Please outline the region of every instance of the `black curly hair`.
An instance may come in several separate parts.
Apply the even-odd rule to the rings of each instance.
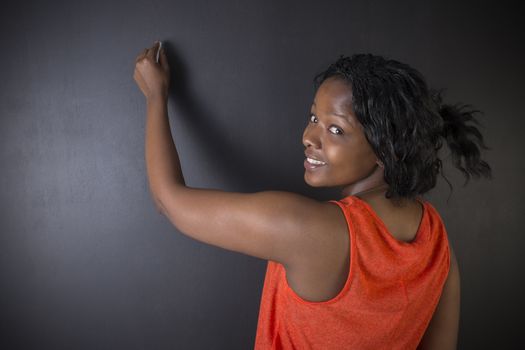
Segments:
[[[480,148],[488,149],[479,130],[473,124],[480,125],[473,115],[480,112],[469,105],[456,104],[452,105],[442,103],[442,91],[430,90],[422,74],[408,65],[394,60],[371,54],[356,54],[349,57],[342,55],[338,60],[313,78],[315,91],[329,77],[341,78],[350,85],[352,92],[352,102],[355,115],[364,128],[365,135],[379,160],[384,164],[384,178],[389,187],[385,197],[394,199],[411,198],[423,194],[435,187],[438,173],[444,178],[452,191],[452,186],[442,171],[442,160],[437,156],[445,140],[452,153],[453,164],[466,176],[465,186],[472,176],[478,178],[482,175],[491,179],[491,168],[480,156]]]

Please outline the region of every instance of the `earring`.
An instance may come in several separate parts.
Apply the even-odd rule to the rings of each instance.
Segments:
[[[384,168],[384,166],[383,161],[382,163],[379,159],[377,162],[377,163],[379,167]]]

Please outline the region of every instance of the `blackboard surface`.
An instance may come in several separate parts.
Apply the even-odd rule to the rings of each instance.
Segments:
[[[447,88],[445,102],[468,102],[484,112],[482,119],[486,140],[492,150],[484,155],[493,168],[494,180],[474,182],[463,188],[461,175],[448,164],[445,171],[454,186],[452,196],[444,180],[427,196],[444,218],[461,267],[462,292],[459,349],[508,348],[522,343],[525,261],[523,159],[525,120],[523,105],[525,96],[523,8],[501,2],[462,4],[455,1],[314,1],[191,1],[3,1],[0,13],[0,207],[0,349],[252,349],[266,262],[196,242],[181,234],[156,211],[148,189],[144,159],[145,100],[132,78],[136,55],[155,40],[164,40],[180,93],[172,91],[169,104],[170,121],[188,186],[246,192],[274,189],[297,192],[323,200],[338,197],[337,191],[309,189],[303,182],[302,133],[313,96],[312,78],[341,54],[371,52],[404,61],[422,72],[432,87]]]

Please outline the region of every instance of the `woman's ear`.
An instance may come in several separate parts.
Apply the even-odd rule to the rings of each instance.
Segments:
[[[377,160],[376,163],[377,163],[379,167],[384,168],[384,166],[383,162],[382,162],[379,160]]]

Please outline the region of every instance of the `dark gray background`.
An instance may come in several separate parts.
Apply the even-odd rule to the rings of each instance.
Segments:
[[[520,23],[523,9],[501,2],[462,4],[455,1],[278,1],[140,1],[3,2],[0,14],[0,164],[0,349],[248,349],[253,346],[266,261],[208,246],[180,234],[156,211],[148,190],[144,158],[145,100],[132,78],[136,56],[156,39],[166,41],[175,86],[169,104],[171,124],[188,186],[244,192],[277,189],[302,193],[323,200],[339,196],[336,191],[308,189],[303,180],[302,133],[313,96],[312,77],[343,53],[372,52],[407,62],[423,73],[431,86],[448,88],[444,101],[469,103],[483,111],[484,136],[492,150],[485,154],[494,171],[494,180],[474,182],[463,188],[461,174],[447,165],[446,172],[455,187],[448,203],[449,189],[442,179],[428,197],[444,218],[460,264],[462,287],[460,349],[501,348],[521,342],[525,267],[523,226],[524,118],[524,29]]]

